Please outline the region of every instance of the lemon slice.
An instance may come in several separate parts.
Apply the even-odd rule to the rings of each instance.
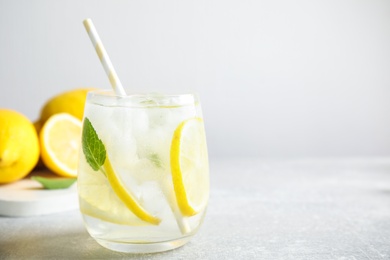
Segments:
[[[209,174],[207,148],[203,122],[202,118],[191,118],[180,123],[174,133],[171,145],[170,159],[173,185],[178,205],[180,210],[184,216],[191,216],[196,214],[203,210],[206,207],[209,195]]]
[[[80,210],[83,214],[109,222],[117,224],[135,226],[143,226],[150,224],[144,221],[143,221],[130,210],[116,194],[111,186],[107,177],[103,173],[99,172],[93,171],[86,162],[80,162],[80,173],[78,176],[78,188],[79,194]],[[106,173],[110,175],[112,173]]]
[[[145,210],[131,190],[123,184],[121,178],[115,173],[104,144],[100,139],[90,120],[86,117],[84,121],[82,136],[82,145],[84,156],[81,157],[80,166],[80,172],[78,184],[80,197],[93,207],[82,206],[81,211],[86,212],[85,214],[91,214],[101,219],[120,224],[124,223],[131,224],[141,220],[150,224],[157,225],[162,221]],[[92,210],[95,206],[96,210]]]
[[[80,145],[81,133],[81,129],[82,125],[80,120],[69,114],[65,113],[60,113],[52,116],[47,120],[42,129],[39,136],[41,148],[41,156],[44,163],[49,169],[60,176],[69,177],[77,177],[78,155]]]
[[[115,193],[121,200],[126,206],[129,209],[138,217],[142,220],[155,225],[159,224],[161,220],[155,217],[150,214],[139,204],[130,190],[125,188],[120,180],[115,173],[109,160],[107,156],[104,164],[104,168],[106,172],[108,180],[112,188]]]
[[[89,169],[79,169],[84,172],[78,176],[78,186],[80,198],[80,208],[81,212],[92,217],[98,218],[112,223],[119,224],[137,226],[144,226],[149,224],[158,225],[161,221],[159,218],[155,217],[149,213],[140,205],[131,191],[125,188],[125,187],[115,173],[107,156],[103,168],[106,175],[105,175],[100,172],[93,172]]]

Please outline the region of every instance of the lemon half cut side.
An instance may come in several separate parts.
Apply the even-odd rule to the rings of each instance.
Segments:
[[[69,177],[77,177],[78,156],[81,140],[81,135],[82,123],[78,118],[66,113],[60,113],[52,116],[45,123],[40,133],[41,155],[44,164],[52,171],[60,176]]]
[[[181,212],[184,216],[192,216],[198,214],[206,207],[209,195],[209,172],[207,148],[206,140],[203,122],[202,118],[196,117],[184,121],[179,124],[174,132],[171,145],[170,155],[170,159],[172,178],[175,193],[178,205]]]

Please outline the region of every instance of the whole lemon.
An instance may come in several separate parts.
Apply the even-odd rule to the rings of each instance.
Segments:
[[[20,113],[9,109],[0,109],[0,183],[9,183],[20,179],[28,175],[38,162],[40,151],[38,137],[35,129],[31,121],[26,117]]]
[[[83,116],[85,102],[88,91],[95,89],[93,88],[78,88],[58,94],[47,101],[44,105],[41,110],[39,121],[35,123],[36,128],[39,130],[50,117],[55,114],[62,113],[67,113],[72,115],[81,120]]]

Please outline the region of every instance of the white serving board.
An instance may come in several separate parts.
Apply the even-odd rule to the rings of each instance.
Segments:
[[[51,190],[43,189],[42,185],[38,182],[30,179],[32,176],[37,175],[47,177],[52,174],[45,172],[35,172],[23,179],[13,183],[0,185],[0,216],[23,217],[43,215],[78,209],[78,200],[76,183],[66,189],[61,189]]]

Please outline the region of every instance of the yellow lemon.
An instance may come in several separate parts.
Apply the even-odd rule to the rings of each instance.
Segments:
[[[207,150],[206,139],[204,130],[203,121],[201,118],[191,118],[179,124],[174,133],[171,145],[170,156],[172,179],[178,205],[180,210],[184,216],[191,216],[197,214],[206,207],[209,195],[209,171]]]
[[[39,138],[41,149],[41,157],[43,162],[46,166],[48,168],[55,173],[61,176],[68,177],[76,177],[77,175],[78,156],[81,139],[81,129],[82,125],[81,120],[67,113],[60,113],[52,116],[47,120],[40,131]]]
[[[31,121],[23,115],[18,112],[6,109],[0,109],[0,183],[9,183],[20,179],[26,176],[34,167],[37,163],[39,158],[39,144],[37,134]]]
[[[80,88],[61,93],[53,97],[45,103],[41,110],[39,122],[42,127],[48,119],[55,114],[60,113],[68,113],[72,115],[80,120],[82,120],[84,109],[85,102],[88,91],[93,90],[93,88]],[[39,124],[37,122],[36,126],[39,128]]]

